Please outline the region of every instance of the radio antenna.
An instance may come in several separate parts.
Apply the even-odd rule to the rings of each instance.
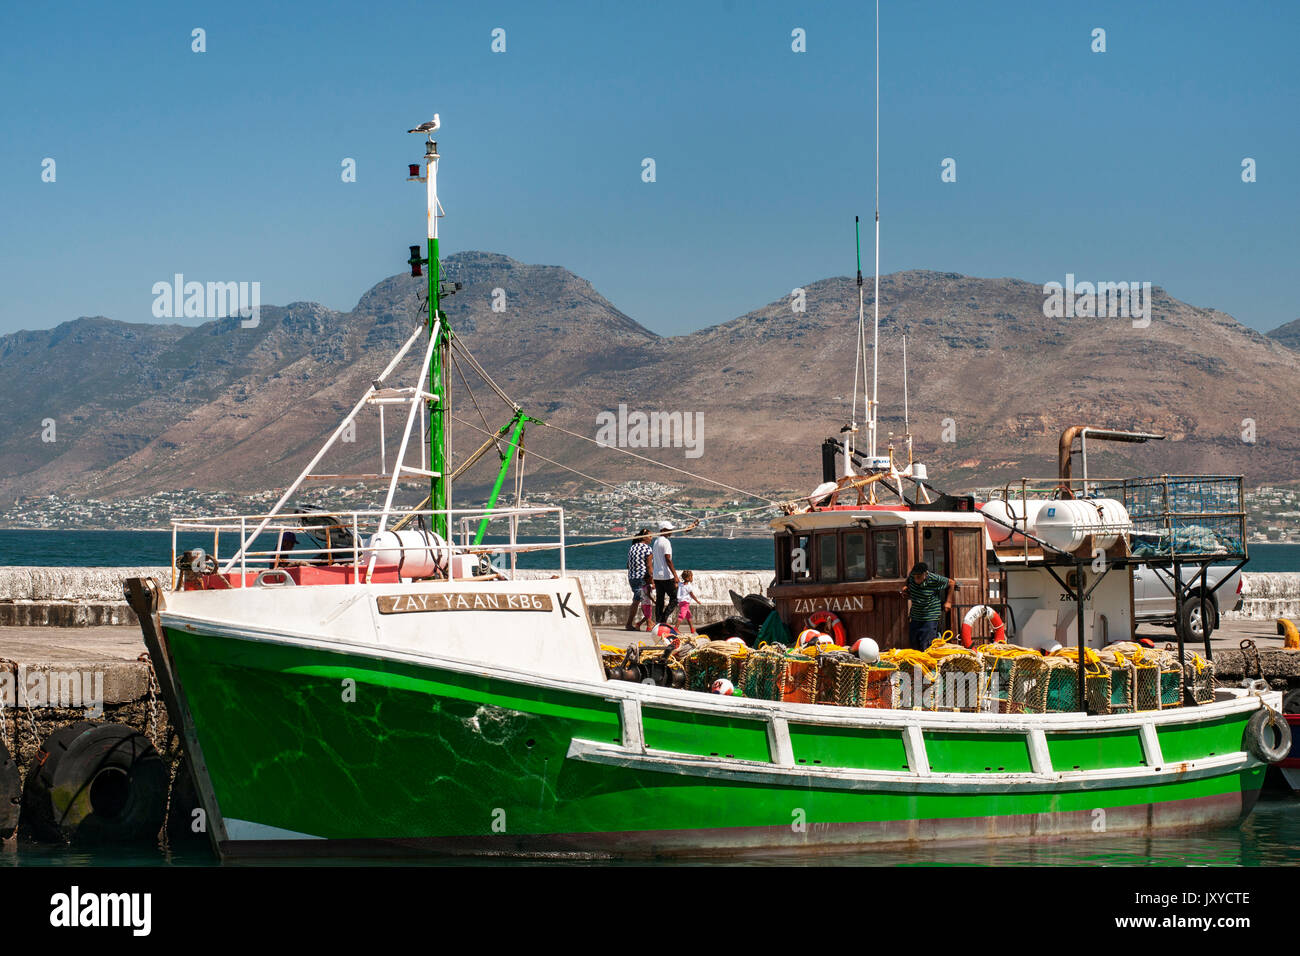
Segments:
[[[874,319],[872,393],[870,399],[868,423],[870,450],[869,455],[873,460],[877,454],[878,371],[880,242],[879,179],[880,138],[879,133],[879,0],[876,3],[876,90],[875,181],[875,266],[873,303]]]

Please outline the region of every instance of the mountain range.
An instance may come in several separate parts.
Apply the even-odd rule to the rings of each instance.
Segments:
[[[1243,473],[1251,485],[1300,479],[1300,408],[1291,391],[1300,380],[1300,319],[1262,335],[1223,313],[1182,303],[1155,286],[1148,328],[1117,318],[1045,318],[1043,286],[1017,279],[910,270],[881,276],[880,445],[904,432],[902,338],[907,336],[908,416],[915,452],[939,487],[961,489],[1054,474],[1056,437],[1064,426],[1080,424],[1156,431],[1167,440],[1142,446],[1118,446],[1099,457],[1091,473]],[[286,485],[420,321],[423,280],[401,275],[383,279],[346,314],[309,302],[263,307],[255,329],[229,317],[193,326],[87,318],[0,337],[0,491],[0,507],[20,497],[55,493],[104,499],[186,489],[248,493]],[[585,280],[558,266],[528,265],[498,254],[465,251],[445,260],[445,276],[463,287],[443,303],[451,328],[500,389],[531,415],[593,440],[604,412],[682,412],[703,427],[698,458],[681,447],[632,450],[693,474],[757,493],[805,492],[820,482],[819,444],[852,417],[859,292],[852,277],[823,278],[759,309],[688,335],[660,337],[617,309]],[[547,458],[606,482],[653,478],[698,494],[716,486],[536,424],[526,435],[528,486],[564,492],[598,485],[541,459]],[[455,461],[509,418],[509,409],[463,360],[452,370]],[[378,470],[373,416],[365,412],[355,438],[323,463],[334,474]],[[482,492],[496,468],[491,455],[464,476],[460,501]],[[387,417],[389,464],[400,423]],[[873,300],[868,276],[864,296],[869,335]]]

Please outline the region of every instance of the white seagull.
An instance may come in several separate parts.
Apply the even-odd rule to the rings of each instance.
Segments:
[[[423,123],[412,129],[408,130],[409,133],[426,133],[430,134],[435,131],[440,127],[440,121],[439,114],[435,113],[434,118],[430,121]]]

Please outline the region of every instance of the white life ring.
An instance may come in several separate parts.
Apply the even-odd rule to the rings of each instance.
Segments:
[[[994,636],[993,641],[1005,643],[1006,639],[1006,628],[999,614],[991,607],[987,605],[976,605],[967,612],[963,619],[961,629],[961,638],[963,646],[970,647],[973,639],[973,626],[982,617],[989,618]]]

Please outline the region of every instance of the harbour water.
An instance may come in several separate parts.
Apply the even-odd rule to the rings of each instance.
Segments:
[[[812,856],[784,853],[743,857],[746,865],[886,866],[1300,866],[1300,797],[1266,790],[1252,814],[1239,827],[1138,837],[1100,834],[1068,840],[1036,842],[1001,840],[946,846],[917,845],[863,850],[825,851]],[[121,867],[126,866],[216,866],[216,861],[203,846],[174,849],[151,847],[84,849],[11,842],[0,850],[0,867],[33,866]],[[401,865],[461,865],[474,862],[506,863],[500,860],[478,861],[432,857],[415,859],[402,857]],[[726,865],[738,862],[735,857],[721,856],[690,861],[697,865]],[[385,860],[371,858],[339,863],[311,860],[312,865],[376,864]]]

